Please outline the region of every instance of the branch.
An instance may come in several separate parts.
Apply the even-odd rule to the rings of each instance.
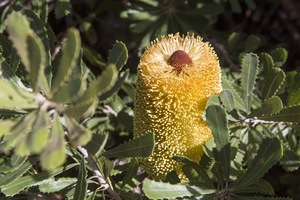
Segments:
[[[107,191],[110,194],[113,199],[117,200],[121,200],[121,199],[118,193],[115,192],[109,185],[103,177],[99,170],[98,170],[97,166],[93,160],[89,155],[86,149],[82,147],[77,147],[77,148],[82,154],[88,163],[89,167],[90,166],[97,178],[99,183],[100,183],[100,188]]]

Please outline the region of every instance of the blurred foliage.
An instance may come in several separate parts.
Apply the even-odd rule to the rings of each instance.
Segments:
[[[37,1],[5,0],[0,2],[0,155],[0,197],[10,199],[160,199],[168,198],[197,199],[299,199],[300,131],[300,77],[299,73],[300,23],[300,5],[298,1],[288,0],[269,0],[265,1],[251,0],[164,0],[160,1],[148,0],[116,1],[76,0]],[[200,162],[195,163],[185,157],[175,156],[174,160],[185,163],[183,170],[190,181],[180,184],[176,173],[171,172],[164,182],[156,182],[148,178],[140,167],[136,158],[150,155],[154,147],[154,138],[152,133],[140,138],[132,139],[135,75],[140,53],[156,38],[174,32],[184,33],[189,32],[200,35],[214,47],[218,54],[223,72],[222,81],[223,90],[220,96],[213,96],[207,103],[206,119],[215,137],[205,144],[205,153]]]

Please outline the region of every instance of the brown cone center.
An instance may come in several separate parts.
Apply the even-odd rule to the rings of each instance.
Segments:
[[[172,66],[177,73],[180,73],[185,66],[191,66],[193,64],[192,61],[192,60],[186,52],[182,50],[178,50],[174,52],[173,53],[169,58],[167,61],[168,64]]]

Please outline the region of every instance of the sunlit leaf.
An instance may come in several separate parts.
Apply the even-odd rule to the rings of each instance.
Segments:
[[[114,148],[102,153],[102,155],[108,158],[117,157],[146,157],[151,155],[153,151],[154,147],[154,134],[150,133],[148,134],[124,143]]]
[[[62,56],[59,61],[56,71],[53,77],[52,86],[52,92],[55,93],[59,88],[61,86],[65,83],[63,82],[68,80],[77,63],[78,57],[79,59],[81,43],[79,31],[74,28],[70,28],[72,29],[69,29],[68,34],[66,40],[63,42],[62,47],[62,51],[61,49]]]
[[[68,130],[68,135],[70,143],[75,147],[80,146],[86,145],[90,140],[92,136],[92,134],[90,130],[86,128],[82,125],[80,125],[77,121],[72,118],[71,118],[66,115],[65,114],[65,119]]]
[[[59,116],[56,114],[53,119],[53,123],[51,132],[51,136],[47,145],[44,151],[40,154],[41,167],[46,170],[50,171],[62,165],[65,161],[66,157],[65,150],[65,146],[64,131],[62,126],[59,120]]]
[[[43,193],[50,193],[59,192],[64,189],[69,188],[73,186],[75,186],[76,182],[77,182],[77,178],[58,178],[60,179],[49,178],[44,180],[38,184],[39,186],[39,191]]]
[[[206,194],[210,194],[216,191],[212,189],[202,189],[195,186],[186,185],[182,184],[173,185],[169,183],[159,182],[158,182],[146,179],[148,180],[144,181],[143,187],[143,191],[144,191],[146,196],[151,199],[162,199],[166,198],[170,199],[184,197],[200,196]]]

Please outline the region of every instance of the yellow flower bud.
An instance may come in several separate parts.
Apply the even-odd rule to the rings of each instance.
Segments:
[[[134,130],[134,137],[139,137],[148,133],[155,133],[155,148],[153,154],[149,157],[140,159],[142,165],[148,174],[153,178],[157,180],[163,180],[169,171],[175,170],[183,181],[184,175],[182,171],[182,164],[173,160],[172,157],[178,155],[185,156],[198,163],[203,153],[203,144],[212,137],[211,132],[203,117],[207,100],[213,95],[218,95],[221,90],[221,72],[218,59],[214,51],[208,43],[203,42],[201,37],[195,37],[192,35],[181,36],[177,33],[154,41],[145,51],[141,57],[137,74],[137,83],[135,105]]]

